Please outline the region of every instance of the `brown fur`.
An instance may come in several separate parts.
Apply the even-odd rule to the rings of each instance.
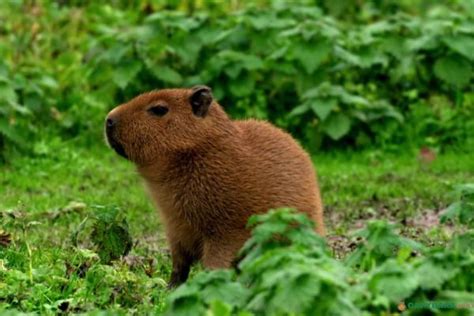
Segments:
[[[200,117],[193,114],[189,100],[193,89],[168,89],[143,94],[111,111],[108,117],[117,121],[117,126],[111,137],[122,146],[128,158],[134,162],[145,181],[152,197],[162,215],[173,260],[172,285],[185,282],[192,262],[201,261],[206,268],[221,268],[230,266],[238,251],[249,236],[246,224],[250,215],[281,207],[293,207],[307,214],[315,221],[318,233],[324,234],[323,210],[315,172],[310,158],[290,135],[266,122],[253,120],[231,121],[218,103],[213,101],[206,116]],[[169,107],[169,112],[162,117],[155,117],[146,111],[149,107],[157,104]]]

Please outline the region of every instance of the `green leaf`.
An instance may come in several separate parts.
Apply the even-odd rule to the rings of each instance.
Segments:
[[[243,55],[240,57],[240,61],[242,64],[243,68],[247,69],[248,70],[255,70],[262,69],[264,65],[263,64],[262,60],[258,57],[253,55]]]
[[[417,38],[411,39],[407,41],[407,47],[410,51],[414,52],[418,52],[420,50],[434,50],[439,45],[435,38],[432,34],[428,34],[430,35],[423,35]]]
[[[274,271],[273,276],[280,274],[283,278],[279,279],[276,288],[275,294],[270,302],[277,311],[291,314],[293,312],[300,312],[308,307],[315,299],[321,290],[321,280],[319,280],[313,275],[294,269],[287,269],[287,271]]]
[[[474,37],[472,36],[461,34],[456,35],[443,38],[443,42],[453,50],[467,58],[473,61],[474,59]]]
[[[196,63],[199,56],[199,52],[202,47],[202,42],[196,37],[191,37],[187,36],[186,38],[181,38],[173,45],[174,51],[181,59],[183,63],[189,65],[193,67]]]
[[[454,276],[459,272],[459,269],[447,269],[439,265],[435,264],[430,260],[424,262],[421,266],[416,269],[416,275],[418,275],[420,287],[424,289],[433,289],[440,290],[443,284]]]
[[[344,136],[349,132],[351,126],[351,122],[350,118],[346,115],[342,113],[334,113],[324,122],[324,126],[323,128],[325,133],[330,136],[334,140],[338,140]]]
[[[381,47],[384,51],[394,56],[398,59],[401,60],[406,56],[407,52],[407,50],[405,46],[405,39],[401,36],[396,35],[392,35],[387,37],[382,40]]]
[[[464,253],[474,253],[474,230],[470,230],[465,233],[455,237],[452,241],[451,243],[451,247],[452,247],[458,251]]]
[[[308,74],[311,74],[328,58],[332,48],[331,44],[324,40],[315,43],[313,42],[304,42],[302,41],[294,43],[294,46],[292,47],[293,55],[303,66]]]
[[[120,218],[120,214],[117,208],[113,207],[96,207],[96,218],[91,235],[91,239],[97,249],[97,252],[102,262],[109,263],[113,260],[115,260],[127,254],[131,249],[133,244],[126,220]]]
[[[167,314],[168,315],[186,316],[205,315],[205,310],[197,292],[196,294],[173,299],[173,302]]]
[[[17,127],[10,124],[7,120],[2,117],[0,117],[0,137],[2,134],[5,138],[19,146],[23,148],[27,148],[28,144],[26,136],[22,133],[21,129]]]
[[[470,227],[474,227],[474,184],[468,183],[469,184],[460,185],[456,186],[456,192],[459,196],[457,201],[451,204],[443,213],[441,217],[441,222],[444,223],[448,220],[461,223]]]
[[[397,304],[402,300],[410,296],[415,290],[419,284],[418,276],[410,265],[402,265],[398,263],[393,259],[389,259],[375,270],[368,284],[370,290],[376,295],[383,295],[391,302]]]
[[[336,46],[334,50],[335,56],[336,56],[343,61],[353,65],[361,66],[362,64],[361,60],[359,56],[354,54],[348,50],[347,50],[340,46]]]
[[[469,83],[472,73],[471,64],[461,56],[456,56],[452,55],[450,56],[442,57],[438,59],[435,63],[434,68],[434,72],[437,77],[442,80],[449,84],[453,85],[459,88],[464,86]]]
[[[239,65],[240,67],[251,71],[254,70],[262,69],[264,65],[262,59],[257,56],[250,54],[246,54],[236,51],[226,50],[219,53],[216,57],[225,60],[230,63]]]
[[[242,285],[231,280],[231,275],[230,271],[226,270],[217,270],[215,274],[216,278],[208,280],[205,282],[201,282],[205,288],[201,289],[200,293],[206,302],[213,300],[218,300],[226,303],[232,306],[237,306],[241,304],[245,301],[246,297],[246,289]],[[200,282],[198,278],[195,282]],[[203,274],[201,275],[204,277],[207,275]],[[218,275],[222,274],[223,276]]]
[[[115,70],[112,78],[115,84],[122,89],[126,88],[130,82],[134,80],[138,73],[142,68],[142,63],[133,59],[132,61],[124,62]]]
[[[254,79],[250,76],[247,75],[243,77],[240,77],[232,81],[229,88],[232,94],[238,97],[244,97],[250,95],[253,91],[255,87],[255,83]]]
[[[226,75],[227,75],[233,80],[235,80],[240,74],[242,70],[243,69],[241,64],[239,63],[235,63],[233,64],[227,65],[227,66],[224,71]]]
[[[449,205],[449,207],[445,209],[441,215],[440,220],[441,223],[445,223],[449,220],[453,221],[453,222],[459,218],[462,210],[462,203],[460,202],[456,202]]]
[[[0,81],[0,101],[6,102],[10,104],[15,103],[17,103],[18,99],[17,95],[13,87],[13,84],[9,81]]]
[[[357,52],[358,58],[359,56],[360,66],[363,68],[369,68],[372,66],[376,64],[380,64],[384,66],[385,67],[388,63],[388,59],[386,55],[381,52],[379,48],[372,46],[368,46],[370,47],[364,47],[359,49]]]
[[[286,55],[288,51],[289,47],[288,46],[284,46],[276,50],[268,56],[268,59],[272,60],[276,60]]]
[[[163,82],[172,84],[179,85],[183,80],[182,76],[176,71],[173,69],[167,66],[160,66],[155,69],[153,69],[153,73],[155,77],[163,81]]]
[[[248,20],[250,23],[256,30],[261,31],[266,29],[277,28],[287,28],[297,23],[295,20],[291,19],[286,19],[282,18],[276,19],[267,15],[260,15],[255,16],[248,16]]]
[[[331,98],[332,99],[318,99],[310,102],[310,104],[311,108],[314,112],[320,119],[324,121],[328,116],[337,106],[337,102],[336,100]]]
[[[128,230],[125,226],[117,223],[112,223],[108,225],[97,225],[92,232],[91,239],[97,247],[97,251],[103,263],[109,263],[113,260],[115,260],[127,254],[131,250],[132,244],[132,240]]]
[[[292,109],[292,110],[288,115],[288,117],[292,117],[299,116],[307,112],[310,108],[310,106],[308,102],[299,105]]]
[[[217,300],[210,302],[210,308],[212,315],[219,316],[229,316],[231,315],[232,307],[227,304],[221,301]]]
[[[438,298],[441,299],[446,300],[455,307],[460,305],[461,303],[465,306],[472,306],[470,303],[466,304],[466,302],[474,302],[474,295],[472,292],[468,291],[463,291],[449,290],[445,289],[447,290],[441,291],[439,293]],[[470,309],[465,310],[470,312],[473,309],[468,307],[466,307]]]
[[[43,86],[52,89],[58,89],[59,85],[57,81],[52,77],[50,76],[44,75],[39,79],[39,83]]]

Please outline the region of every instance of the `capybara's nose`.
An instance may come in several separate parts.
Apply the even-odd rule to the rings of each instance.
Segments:
[[[111,128],[113,128],[116,124],[116,120],[109,117],[109,118],[106,119],[106,127],[110,129]]]

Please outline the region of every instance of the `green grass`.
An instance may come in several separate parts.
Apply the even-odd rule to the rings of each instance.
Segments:
[[[130,163],[118,157],[104,145],[88,149],[78,144],[52,141],[42,155],[34,158],[18,156],[0,170],[0,230],[10,234],[12,242],[6,247],[0,246],[0,274],[6,278],[0,281],[0,308],[15,308],[19,310],[52,313],[67,307],[68,311],[82,312],[105,309],[121,313],[134,312],[138,313],[162,311],[168,294],[164,280],[168,280],[171,263],[159,218],[146,194],[141,181]],[[320,154],[314,158],[318,171],[326,212],[329,242],[338,257],[344,256],[351,248],[351,232],[364,226],[368,220],[377,218],[403,224],[400,232],[427,245],[442,244],[450,237],[453,227],[439,225],[437,220],[441,211],[453,201],[452,190],[455,185],[474,181],[474,161],[471,153],[448,152],[440,155],[430,164],[422,163],[417,159],[417,153],[407,152],[401,155],[373,152]],[[90,239],[91,223],[90,218],[80,230],[80,224],[93,213],[95,205],[104,206],[116,205],[122,209],[128,221],[134,245],[130,256],[110,266],[100,265],[95,254],[83,249],[94,249]],[[78,247],[74,247],[70,237],[77,231]]]
[[[403,154],[386,154],[379,152],[365,152],[330,155],[323,155],[314,159],[318,166],[320,183],[326,208],[326,223],[329,228],[329,241],[338,256],[343,256],[350,248],[351,241],[349,237],[354,230],[364,227],[370,219],[385,219],[392,222],[402,224],[400,233],[429,245],[442,244],[452,235],[454,227],[439,224],[440,213],[454,200],[453,190],[456,185],[474,182],[474,161],[470,152],[449,152],[438,155],[432,163],[424,163],[418,159],[418,152],[407,152]]]

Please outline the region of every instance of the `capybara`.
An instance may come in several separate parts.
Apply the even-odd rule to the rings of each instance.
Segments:
[[[230,266],[239,250],[250,235],[246,226],[249,216],[280,207],[291,207],[305,213],[314,220],[317,232],[324,235],[323,209],[315,171],[308,155],[289,134],[267,122],[254,120],[231,120],[220,105],[213,99],[211,88],[204,86],[197,86],[189,89],[165,89],[142,94],[112,110],[106,118],[105,127],[108,143],[120,155],[132,161],[143,178],[156,205],[161,213],[171,251],[173,267],[169,286],[173,287],[186,281],[192,264],[199,260],[207,268],[224,268]]]

